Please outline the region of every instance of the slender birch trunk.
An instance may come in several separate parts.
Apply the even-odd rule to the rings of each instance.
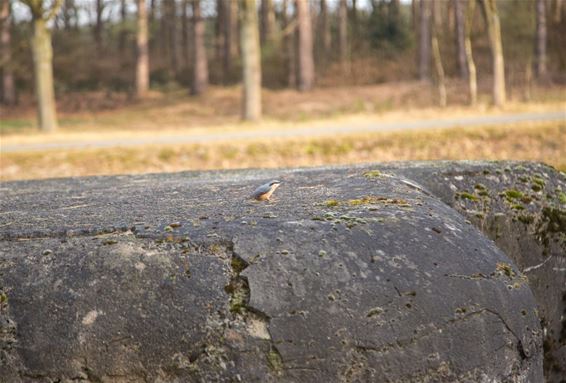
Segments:
[[[419,41],[419,78],[422,80],[429,80],[430,78],[431,45],[431,23],[430,21],[431,17],[430,0],[420,0]]]
[[[325,0],[320,0],[320,37],[322,48],[323,55],[326,60],[329,56],[331,45],[331,38],[330,23],[329,19],[327,1]]]
[[[431,37],[431,43],[433,59],[435,67],[437,84],[439,95],[439,105],[446,108],[447,100],[445,81],[445,75],[443,66],[441,56],[438,40],[438,34],[439,24],[437,20],[439,16],[437,10],[439,6],[438,0],[433,0],[432,6],[434,11],[433,14],[432,32]]]
[[[1,5],[0,12],[1,31],[0,32],[0,60],[2,63],[2,102],[6,105],[14,105],[16,102],[16,96],[13,72],[10,66],[12,53],[11,48],[11,19],[12,21],[10,3],[8,0],[4,0]]]
[[[192,35],[193,41],[193,53],[192,57],[193,59],[193,80],[191,90],[191,94],[195,95],[199,95],[205,92],[208,86],[208,61],[206,56],[206,52],[204,40],[205,28],[204,21],[201,12],[201,0],[193,0],[193,31]]]
[[[455,30],[458,64],[460,75],[461,78],[466,79],[468,78],[468,65],[466,55],[465,38],[465,6],[466,0],[454,0],[454,10]]]
[[[272,40],[272,35],[274,27],[275,21],[275,15],[272,0],[261,0],[261,5],[260,9],[261,13],[260,34],[260,42],[262,46]]]
[[[299,40],[298,47],[299,62],[298,67],[298,89],[301,91],[307,91],[313,88],[315,75],[314,71],[313,46],[311,21],[309,11],[309,6],[307,0],[296,0],[296,8],[298,27]]]
[[[544,79],[547,75],[547,33],[546,10],[546,0],[537,0],[536,7],[536,45],[535,49],[536,57],[536,74],[539,79]]]
[[[500,23],[496,5],[496,0],[482,0],[483,8],[486,16],[487,28],[492,55],[493,75],[493,94],[494,104],[499,107],[501,107],[505,104],[506,100],[505,75],[504,66],[504,60],[501,36]]]
[[[102,39],[103,21],[102,16],[105,6],[103,0],[96,0],[96,17],[94,29],[94,34],[95,46],[98,53],[100,53],[102,49]]]
[[[135,89],[137,98],[145,96],[149,89],[149,59],[148,36],[148,21],[146,5],[146,0],[137,0],[137,24],[136,45],[137,49],[136,56],[136,87]]]
[[[338,41],[339,45],[338,49],[340,62],[344,66],[348,56],[348,43],[347,26],[348,17],[347,13],[348,9],[346,0],[339,0],[338,17]]]
[[[126,23],[126,19],[127,15],[126,10],[126,0],[120,0],[120,28],[119,39],[118,44],[119,50],[123,55],[125,52],[126,40],[127,36]]]
[[[283,40],[285,59],[287,74],[287,83],[289,87],[293,88],[297,86],[297,70],[296,47],[297,35],[295,23],[289,17],[288,12],[289,4],[288,0],[283,0],[282,5],[282,22],[284,33]]]
[[[477,82],[475,62],[474,61],[472,51],[471,36],[471,32],[473,21],[476,0],[468,0],[468,4],[466,12],[465,23],[465,51],[466,57],[468,78],[469,94],[469,101],[470,105],[475,106],[477,103]]]
[[[183,63],[182,67],[187,68],[189,67],[190,59],[190,52],[189,45],[190,47],[189,38],[189,19],[188,12],[189,0],[182,0],[181,7],[182,7],[181,18],[181,51]]]
[[[225,25],[223,29],[224,33],[223,61],[224,81],[227,84],[231,72],[235,47],[238,45],[233,42],[235,36],[234,29],[237,24],[236,22],[237,10],[237,1],[227,1],[224,7],[225,14],[224,15],[224,21]]]
[[[561,22],[562,16],[562,8],[563,0],[555,0],[554,23],[558,24]]]
[[[241,10],[241,41],[242,53],[243,75],[243,94],[242,119],[254,121],[261,118],[261,71],[260,48],[257,14],[255,4],[255,0],[241,0],[240,4]]]

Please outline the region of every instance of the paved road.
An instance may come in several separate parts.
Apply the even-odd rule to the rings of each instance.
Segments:
[[[484,125],[497,125],[526,122],[557,121],[566,122],[566,110],[560,111],[531,113],[505,114],[501,115],[424,120],[393,122],[382,122],[376,121],[365,123],[357,123],[345,125],[331,124],[325,126],[261,130],[245,130],[233,132],[213,132],[201,134],[192,134],[188,133],[173,135],[159,135],[152,137],[130,137],[84,141],[73,141],[45,143],[1,145],[0,148],[2,153],[70,149],[102,148],[115,147],[127,147],[151,144],[159,144],[163,145],[174,144],[211,143],[209,142],[253,139],[278,138],[311,137],[330,136],[338,134],[394,131],[424,129],[460,127]]]

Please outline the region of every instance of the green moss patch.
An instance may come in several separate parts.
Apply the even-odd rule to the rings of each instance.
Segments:
[[[496,264],[496,271],[510,278],[511,279],[515,278],[516,274],[513,269],[511,265],[510,265],[506,263],[500,262]]]
[[[534,215],[526,213],[522,213],[516,218],[521,222],[528,225],[533,223],[535,219]]]
[[[334,199],[331,199],[326,201],[325,200],[324,205],[327,207],[335,207],[339,205],[339,201],[338,201]]]
[[[532,181],[533,183],[542,187],[544,187],[546,183],[545,180],[540,177],[536,176],[535,175],[532,179]]]
[[[364,177],[369,179],[373,178],[377,178],[383,175],[382,174],[379,170],[372,170],[364,173],[363,174]]]
[[[552,207],[543,207],[543,215],[545,219],[548,223],[547,228],[547,232],[554,233],[566,233],[566,212],[565,210]]]
[[[480,200],[479,199],[476,195],[466,192],[458,192],[457,194],[456,192],[456,197],[461,199],[473,201],[475,202]]]
[[[352,199],[347,202],[353,206],[363,205],[376,204],[386,204],[395,205],[403,207],[407,207],[410,206],[409,202],[404,199],[393,198],[389,198],[381,196],[365,196],[359,199]]]
[[[509,189],[504,192],[506,199],[511,200],[515,200],[520,199],[523,197],[523,193],[522,192],[515,189]]]
[[[273,346],[269,351],[266,356],[267,361],[270,368],[273,371],[278,375],[281,375],[284,367],[282,358],[279,352]]]

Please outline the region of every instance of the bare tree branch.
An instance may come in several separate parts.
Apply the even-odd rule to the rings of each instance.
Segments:
[[[48,13],[47,16],[44,17],[46,21],[49,21],[55,17],[55,16],[61,8],[63,3],[63,0],[54,0],[54,2],[51,7],[51,8]]]

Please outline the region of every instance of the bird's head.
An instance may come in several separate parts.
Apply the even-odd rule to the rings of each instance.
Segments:
[[[278,187],[280,186],[281,182],[282,181],[274,180],[270,182],[269,181],[269,185],[272,190],[274,190]]]

